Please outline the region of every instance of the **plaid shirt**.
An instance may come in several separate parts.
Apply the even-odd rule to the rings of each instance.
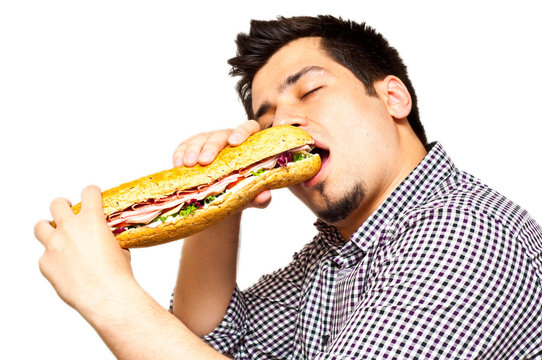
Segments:
[[[267,276],[245,291],[235,290],[225,317],[216,329],[203,339],[216,349],[239,359],[408,359],[423,358],[446,359],[542,359],[542,229],[525,211],[473,177],[456,169],[440,145],[436,143],[425,158],[388,198],[345,243],[335,228],[317,221],[318,236],[294,257],[290,265]]]

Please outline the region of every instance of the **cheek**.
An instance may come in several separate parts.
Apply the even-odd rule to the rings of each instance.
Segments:
[[[361,101],[351,94],[341,92],[330,95],[323,96],[311,106],[310,110],[319,116],[319,119],[327,124],[331,128],[338,128],[345,129],[361,125],[363,121],[362,118],[364,115],[364,107]]]
[[[378,99],[369,97],[359,101],[347,103],[342,108],[338,108],[336,114],[337,118],[335,122],[342,125],[335,127],[342,132],[340,141],[346,140],[353,149],[359,148],[364,154],[369,154],[374,151],[378,151],[379,147],[386,142],[394,130],[393,126],[390,126],[393,121]]]

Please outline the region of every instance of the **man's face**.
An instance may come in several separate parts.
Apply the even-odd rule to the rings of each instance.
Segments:
[[[253,100],[252,104],[256,119],[263,128],[285,124],[298,126],[311,134],[322,157],[322,167],[318,174],[306,182],[290,188],[318,217],[331,224],[338,225],[349,220],[360,208],[370,207],[387,185],[384,180],[392,175],[386,162],[395,140],[393,121],[381,96],[367,96],[364,85],[348,69],[331,59],[320,46],[320,38],[301,38],[288,44],[275,53],[257,73],[254,79],[252,89]]]

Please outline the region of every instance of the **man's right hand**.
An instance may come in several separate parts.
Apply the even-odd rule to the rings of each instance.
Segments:
[[[236,281],[236,269],[238,253],[238,241],[241,217],[241,211],[228,217],[217,224],[189,237],[184,240],[178,277],[172,304],[172,311],[188,328],[199,336],[206,334],[214,329],[222,320],[229,305]],[[249,136],[261,130],[260,126],[255,120],[249,120],[236,128],[198,134],[182,142],[176,149],[173,156],[174,166],[182,166],[209,165],[226,145],[237,146],[244,142]],[[265,208],[270,202],[271,198],[270,191],[266,190],[256,196],[247,207]]]
[[[261,130],[259,123],[254,120],[249,120],[234,129],[227,129],[208,132],[198,134],[187,139],[177,146],[173,155],[173,164],[175,167],[182,166],[195,166],[197,163],[203,166],[208,165],[213,161],[221,150],[228,145],[233,146],[237,146],[244,142],[251,135]],[[264,208],[270,203],[271,199],[270,191],[266,190],[256,196],[248,207]]]

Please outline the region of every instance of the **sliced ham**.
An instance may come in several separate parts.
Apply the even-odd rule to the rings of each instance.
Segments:
[[[108,222],[108,226],[113,227],[129,224],[147,224],[153,220],[162,213],[162,210],[153,210],[155,211],[143,212],[136,214],[124,214],[124,216],[121,216],[112,221]],[[130,212],[125,212],[128,213]]]
[[[231,184],[238,182],[241,177],[250,177],[252,173],[262,169],[270,169],[274,168],[280,155],[276,155],[260,162],[250,167],[240,170],[221,179],[210,185],[203,185],[191,190],[178,190],[173,194],[160,199],[150,199],[133,205],[123,211],[116,212],[107,217],[108,225],[112,228],[127,226],[131,224],[148,224],[162,214],[193,200],[201,201],[212,195],[216,195],[221,193]],[[297,151],[311,149],[307,145],[290,151]]]
[[[165,202],[163,199],[155,203],[145,202],[144,206],[134,208],[133,206],[130,208],[134,210],[127,210],[110,215],[108,219],[108,226],[113,227],[126,223],[134,224],[136,223],[147,224],[156,218],[163,212],[176,207],[193,199],[200,201],[203,200],[209,196],[218,194],[224,191],[228,184],[235,182],[241,175],[237,174],[233,174],[206,188],[205,190],[198,191],[184,195],[169,196]]]
[[[247,176],[251,174],[253,172],[255,172],[261,169],[272,169],[276,164],[276,162],[279,156],[278,155],[272,157],[267,160],[265,160],[256,164],[251,167],[239,171],[240,174]]]

